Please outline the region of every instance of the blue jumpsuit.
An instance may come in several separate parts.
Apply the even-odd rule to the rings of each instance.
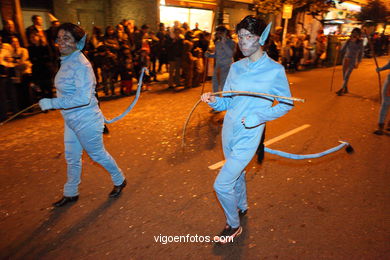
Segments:
[[[390,83],[390,73],[388,73],[387,78],[385,81],[384,85],[383,83],[382,94],[382,100],[379,117],[379,124],[384,124],[385,122],[386,116],[388,112],[388,110],[390,106],[390,95],[387,94]],[[381,68],[381,70],[386,70],[390,69],[390,60],[386,65]]]
[[[363,49],[364,49],[362,40],[354,42],[350,40],[348,40],[341,49],[340,51],[341,53],[345,53],[343,60],[343,83],[342,88],[347,88],[349,79],[352,72],[356,65],[357,64],[361,62],[363,54]]]
[[[246,186],[245,181],[245,168],[251,160],[257,150],[265,125],[264,123],[282,116],[288,112],[293,106],[292,101],[278,100],[279,103],[273,106],[273,99],[265,97],[228,94],[230,96],[220,97],[216,97],[216,101],[208,104],[214,109],[218,111],[227,110],[224,120],[222,132],[222,137],[223,149],[226,162],[215,180],[214,187],[227,219],[227,224],[234,228],[238,227],[240,224],[238,209],[247,210]],[[263,57],[252,63],[248,58],[243,59],[232,64],[224,87],[224,91],[247,91],[271,94],[290,97],[291,95],[288,83],[283,66],[270,59],[264,51]],[[240,122],[245,117],[245,126]]]
[[[110,173],[114,185],[121,185],[124,180],[124,176],[114,160],[104,147],[102,134],[104,125],[104,118],[98,106],[97,100],[95,96],[95,90],[96,80],[91,65],[84,55],[78,50],[69,55],[61,57],[61,66],[55,78],[55,85],[57,92],[57,98],[50,99],[53,108],[61,110],[65,123],[64,137],[65,149],[65,156],[67,163],[67,181],[64,187],[64,196],[70,197],[78,195],[78,186],[80,182],[82,163],[82,153],[83,148],[93,160],[101,165]]]

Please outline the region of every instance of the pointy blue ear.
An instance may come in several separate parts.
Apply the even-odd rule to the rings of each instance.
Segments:
[[[260,37],[259,42],[261,46],[264,46],[266,40],[267,40],[272,24],[272,22],[270,22],[265,29]]]
[[[84,35],[76,45],[77,49],[81,51],[84,47],[85,46],[86,38],[87,34],[84,34]]]

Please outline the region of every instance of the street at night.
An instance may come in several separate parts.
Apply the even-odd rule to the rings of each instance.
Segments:
[[[63,135],[64,121],[58,109],[19,118],[0,126],[0,166],[1,170],[0,229],[0,259],[389,259],[390,133],[380,136],[372,133],[376,130],[380,105],[378,80],[374,60],[365,58],[351,76],[348,95],[338,96],[334,93],[342,84],[341,65],[335,68],[333,86],[331,90],[333,67],[319,68],[288,74],[292,95],[298,98],[304,98],[306,102],[295,102],[295,107],[286,115],[267,124],[265,142],[273,140],[270,148],[298,154],[316,153],[338,145],[338,141],[350,142],[355,152],[349,155],[344,149],[317,159],[291,160],[266,153],[262,165],[258,164],[255,157],[247,168],[248,213],[242,220],[243,233],[232,243],[221,245],[210,242],[190,241],[170,242],[163,239],[169,236],[212,237],[220,232],[225,224],[225,216],[212,187],[219,168],[211,171],[208,167],[224,160],[221,142],[221,132],[224,113],[212,114],[207,104],[201,103],[193,114],[186,130],[185,147],[181,147],[183,126],[190,111],[199,98],[202,87],[171,90],[166,83],[154,83],[149,90],[142,93],[134,109],[123,119],[108,126],[109,134],[104,136],[105,146],[126,175],[127,185],[119,198],[107,198],[112,186],[110,175],[84,153],[79,201],[61,208],[53,208],[52,203],[61,198],[66,176]],[[101,101],[101,108],[107,120],[121,114],[132,101],[134,96]],[[381,67],[388,62],[388,55],[377,58]],[[205,90],[211,91],[211,81],[206,81]],[[381,72],[382,84],[389,72]],[[297,132],[287,136],[283,134],[298,128]]]

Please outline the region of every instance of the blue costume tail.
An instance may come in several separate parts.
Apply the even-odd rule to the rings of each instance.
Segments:
[[[346,150],[349,154],[350,153],[354,152],[352,146],[348,143],[343,141],[339,141],[341,144],[337,146],[327,150],[319,153],[302,155],[298,154],[293,154],[277,150],[275,150],[265,147],[264,150],[266,152],[290,159],[300,160],[301,159],[307,159],[318,158],[337,151],[346,146]]]
[[[110,120],[107,120],[105,117],[105,122],[106,124],[110,124],[117,121],[121,119],[125,116],[130,112],[137,102],[140,95],[141,90],[143,82],[144,71],[148,69],[145,67],[143,68],[142,69],[141,74],[138,81],[138,86],[137,88],[136,95],[133,101],[125,111],[120,115]]]

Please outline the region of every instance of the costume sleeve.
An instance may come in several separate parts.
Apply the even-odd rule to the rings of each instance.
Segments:
[[[52,101],[53,108],[58,109],[68,109],[80,107],[85,106],[89,104],[91,100],[94,87],[94,75],[91,67],[86,65],[87,64],[83,64],[74,70],[76,70],[74,78],[74,82],[76,91],[71,95],[65,96],[58,98],[53,98]]]
[[[232,98],[228,96],[226,97],[216,97],[216,101],[212,103],[208,103],[214,110],[219,111],[223,111],[228,109],[232,100]],[[227,77],[225,83],[223,90],[224,91],[230,91],[231,89],[231,80],[232,70],[232,66],[231,66]],[[226,94],[229,95],[231,94]]]
[[[276,105],[268,107],[261,111],[257,111],[250,115],[245,118],[245,126],[251,128],[249,127],[254,127],[265,122],[273,120],[282,116],[286,114],[290,110],[291,110],[293,106],[293,102],[285,99],[276,98],[278,102]],[[281,69],[277,74],[272,83],[273,85],[271,92],[271,94],[280,96],[291,97],[290,89],[289,88],[289,84],[286,76],[284,70]]]

